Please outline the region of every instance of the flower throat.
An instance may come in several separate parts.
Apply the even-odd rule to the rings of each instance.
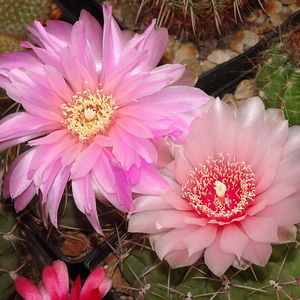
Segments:
[[[217,158],[209,157],[206,160],[206,164],[201,165],[190,172],[189,177],[186,183],[182,188],[182,195],[194,208],[199,215],[222,222],[229,222],[243,215],[244,210],[254,201],[255,195],[255,176],[250,166],[243,162],[231,161],[229,155],[225,159],[222,153],[219,153]]]
[[[74,102],[65,104],[61,106],[65,120],[61,123],[66,126],[73,134],[77,136],[80,141],[89,141],[97,135],[106,133],[113,120],[117,108],[115,101],[111,95],[106,95],[102,94],[102,90],[98,90],[94,93],[87,89],[87,90],[80,92],[73,96]]]

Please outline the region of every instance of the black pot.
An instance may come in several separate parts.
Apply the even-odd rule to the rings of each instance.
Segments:
[[[227,93],[232,93],[241,81],[247,79],[254,78],[257,70],[257,66],[261,57],[261,53],[269,47],[274,39],[278,37],[280,32],[284,31],[285,28],[290,28],[300,23],[300,11],[297,11],[292,15],[279,27],[265,35],[256,45],[250,48],[245,52],[232,59],[217,66],[198,77],[198,80],[196,86],[204,91],[208,94],[215,97],[219,96],[221,98]]]

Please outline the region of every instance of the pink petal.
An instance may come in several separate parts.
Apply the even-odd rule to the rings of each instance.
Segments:
[[[103,6],[103,12],[105,23],[103,30],[103,55],[106,58],[101,62],[103,63],[100,81],[103,84],[105,84],[105,78],[109,76],[112,71],[116,66],[119,60],[122,51],[124,46],[124,39],[121,31],[118,25],[112,15],[112,10],[111,6]]]
[[[14,283],[14,286],[18,293],[26,300],[43,300],[42,296],[40,292],[36,286],[28,279],[24,277],[18,277]]]
[[[58,289],[59,285],[60,278],[58,278],[57,274],[55,269],[50,266],[46,266],[43,270],[42,273],[43,283],[50,297],[50,299],[60,299],[62,291]],[[52,288],[55,287],[57,288]]]
[[[256,242],[265,243],[275,243],[278,241],[278,237],[277,233],[278,225],[277,221],[271,218],[273,216],[269,216],[268,218],[259,217],[255,217],[253,216],[251,217],[247,217],[243,220],[240,223],[248,237],[254,241]]]
[[[60,291],[61,296],[61,300],[68,300],[69,292],[69,281],[68,270],[66,264],[62,261],[58,260],[53,262],[52,267],[55,271],[59,280],[59,284],[57,287]]]
[[[84,82],[85,84],[85,80],[81,75],[78,61],[77,61],[74,52],[73,54],[73,49],[69,46],[60,51],[60,57],[61,61],[65,74],[66,79],[70,82],[71,86],[74,91],[79,92],[83,91],[85,89]]]
[[[128,182],[127,176],[123,169],[120,165],[116,164],[112,158],[112,155],[107,151],[104,148],[101,154],[92,171],[92,177],[96,184],[98,188],[105,198],[117,208],[123,211],[128,211],[134,209],[131,192],[131,186]]]
[[[37,68],[41,68],[41,64],[39,59],[31,52],[23,51],[19,52],[15,52],[11,53],[1,54],[0,59],[0,74],[6,74],[7,77],[9,71],[15,68],[22,68],[26,69]]]
[[[157,66],[164,52],[167,45],[167,31],[165,28],[161,28],[154,31],[155,21],[153,20],[149,27],[141,35],[137,35],[132,38],[132,40],[127,43],[124,49],[124,52],[131,53],[135,50],[141,51],[143,50],[147,50],[147,57],[142,64],[142,68],[148,66],[152,68]],[[152,47],[155,43],[156,47]]]
[[[80,153],[75,161],[72,166],[71,171],[71,179],[83,177],[91,171],[94,167],[100,156],[102,151],[102,147],[95,143],[91,143],[87,148]]]
[[[263,126],[264,122],[265,113],[265,109],[264,105],[262,101],[259,97],[254,97],[249,99],[242,104],[237,112],[237,114],[236,119],[240,126],[243,127],[251,127],[253,130],[253,134],[254,138],[257,138]]]
[[[257,193],[261,193],[270,186],[266,184],[262,185],[260,182],[262,180],[262,176],[268,176],[265,172],[269,167],[272,168],[277,169],[279,165],[281,159],[282,153],[282,147],[280,146],[271,146],[266,150],[265,154],[262,158],[261,162],[257,167],[255,171],[255,178],[257,182],[256,189]]]
[[[163,231],[164,229],[158,226],[157,227],[156,220],[158,212],[159,211],[144,211],[146,212],[142,212],[131,215],[129,219],[128,230],[128,232],[134,232],[141,233],[139,232],[146,233],[155,233]]]
[[[210,123],[205,120],[198,118],[196,118],[191,124],[189,128],[189,133],[186,139],[186,142],[184,148],[184,153],[189,161],[193,166],[197,166],[204,163],[207,158],[208,157],[215,153],[214,148],[214,140],[212,136],[205,133],[212,132],[212,127]],[[197,147],[199,142],[205,140],[205,147]]]
[[[77,65],[80,72],[90,86],[94,88],[98,86],[99,80],[97,73],[96,66],[92,52],[86,36],[85,24],[80,20],[73,25],[71,39],[73,53],[76,58]],[[91,20],[93,18],[90,16]],[[95,37],[95,32],[94,35]]]
[[[1,129],[0,136],[0,151],[17,144],[48,133],[61,127],[61,124],[24,112],[19,112],[7,116],[3,118],[0,122]],[[26,124],[26,127],[23,125]]]
[[[45,208],[48,211],[51,221],[56,228],[57,226],[57,214],[60,202],[68,180],[69,178],[70,172],[70,168],[66,167],[68,168],[62,168],[57,174],[57,175],[52,183],[48,193],[47,195],[43,195],[45,198]]]
[[[76,205],[81,212],[85,214],[89,221],[97,232],[103,235],[103,232],[100,225],[97,212],[95,195],[92,183],[91,175],[89,173],[81,178],[77,178],[72,180],[72,188],[74,200]]]
[[[100,25],[86,10],[82,10],[80,14],[80,19],[83,23],[85,28],[85,34],[89,45],[92,51],[96,67],[99,73],[102,67],[102,50],[100,46],[102,44],[103,34],[102,28]]]
[[[176,158],[176,159],[174,163],[174,175],[176,180],[180,185],[184,186],[187,182],[187,181],[190,177],[191,172],[194,171],[193,163],[192,165],[187,159],[183,152],[183,148],[178,147],[174,150],[174,154]],[[194,160],[194,157],[191,158]]]
[[[249,239],[238,226],[233,223],[232,224],[228,224],[224,226],[220,240],[220,245],[221,249],[225,252],[235,254],[239,260],[240,258],[241,260],[241,256],[245,249],[248,243]]]
[[[58,95],[61,99],[63,99],[66,103],[70,101],[71,100],[74,93],[66,82],[61,73],[55,68],[49,65],[45,65],[44,68],[46,72],[46,74],[45,75],[49,85]]]
[[[138,212],[153,211],[151,210],[159,211],[164,209],[168,209],[173,208],[171,204],[166,202],[165,199],[165,195],[163,198],[160,196],[144,195],[135,199],[134,202],[136,209],[133,210],[132,213]]]
[[[193,210],[193,209],[189,203],[184,199],[175,193],[171,190],[169,190],[163,195],[165,205],[167,204],[174,208],[175,209],[181,211],[186,211]],[[152,206],[152,208],[154,207],[156,206]],[[150,205],[149,209],[151,207]]]
[[[75,280],[71,288],[71,291],[69,296],[69,300],[78,300],[80,295],[81,287],[81,280],[79,275],[78,275]]]
[[[256,216],[266,218],[270,218],[270,215],[277,222],[278,226],[287,226],[298,223],[300,222],[300,207],[299,194],[295,194],[291,196],[278,202],[272,205],[268,205],[265,209],[257,213]]]
[[[64,73],[59,56],[55,53],[51,51],[45,50],[47,49],[37,47],[33,45],[28,42],[23,42],[22,41],[21,46],[28,48],[31,48],[39,59],[46,65],[50,65],[56,68],[57,68],[57,70],[63,74],[65,74]],[[40,64],[39,67],[42,67]]]
[[[53,50],[53,52],[57,52],[62,49],[61,48],[66,46],[66,42],[62,39],[56,40],[56,39],[55,35],[51,34],[51,30],[49,30],[49,28],[42,26],[41,22],[35,21],[33,27],[29,27],[28,29],[36,36],[35,39],[39,45],[47,49],[48,50]],[[64,30],[68,32],[70,34],[71,27],[69,23],[69,25],[65,25],[64,23],[60,22],[60,27],[64,27]],[[49,26],[53,25],[53,21],[52,24],[48,22]]]
[[[171,267],[172,268],[176,268],[188,266],[193,265],[200,257],[202,253],[202,251],[200,251],[192,255],[189,255],[187,249],[184,249],[180,250],[176,250],[167,254],[166,255],[164,259],[168,262]]]
[[[77,300],[84,300],[88,299],[93,300],[90,298],[88,298],[88,296],[92,290],[97,288],[99,290],[100,294],[98,299],[102,299],[102,298],[110,289],[112,285],[112,280],[106,277],[105,271],[103,267],[98,267],[91,272],[85,282],[82,288],[79,299]]]
[[[186,226],[187,225],[185,221],[186,217],[187,219],[195,217],[195,212],[191,211],[192,212],[187,212],[172,210],[162,210],[164,211],[159,211],[156,217],[156,223],[160,226],[166,228],[182,228]]]
[[[193,231],[188,234],[183,238],[183,242],[186,246],[188,251],[188,256],[192,256],[196,253],[200,253],[207,247],[211,245],[214,241],[216,237],[218,226],[216,225],[206,225],[208,226],[200,227],[194,231]]]
[[[204,260],[209,269],[217,276],[222,276],[226,271],[230,265],[234,262],[235,256],[234,254],[225,252],[222,249],[220,245],[221,232],[219,232],[215,240],[211,245],[206,248],[204,255]]]
[[[144,97],[140,100],[143,104],[154,105],[160,104],[158,106],[163,108],[167,111],[173,114],[182,113],[194,109],[198,108],[209,100],[210,97],[208,96],[202,91],[200,89],[182,86],[171,86],[165,88],[154,94]]]
[[[186,248],[186,247],[182,241],[183,238],[198,228],[198,226],[190,225],[183,228],[177,228],[168,232],[164,233],[155,243],[155,250],[157,254],[161,260],[164,259],[167,254],[172,252],[176,250],[182,250]]]
[[[254,263],[261,266],[265,266],[265,265],[268,261],[272,253],[272,246],[268,243],[261,243],[250,240],[242,255],[242,258],[252,263]]]
[[[195,86],[196,82],[197,82],[198,78],[193,70],[189,69],[186,68],[184,73],[182,77],[174,83],[169,86],[175,85],[178,86],[191,86],[191,87]]]
[[[124,136],[128,134],[128,133],[117,126],[114,127],[110,129],[110,135],[114,143],[114,145],[112,151],[115,157],[125,170],[125,171],[129,170],[132,166],[133,163],[137,163],[140,159],[136,159],[136,153],[131,149],[130,149],[124,141]]]
[[[144,162],[146,161],[141,160],[141,166],[139,170],[140,172],[140,177],[139,181],[132,187],[138,192],[147,194],[148,193],[152,194],[158,191],[162,192],[163,191],[167,191],[170,187],[167,181],[166,180],[159,172],[156,168],[155,164],[151,164]],[[136,172],[134,171],[136,170],[132,169],[128,172]]]
[[[282,181],[279,183],[271,186],[263,192],[256,196],[257,199],[267,199],[268,206],[269,205],[279,202],[292,194],[297,191],[294,187],[287,182],[286,181]]]
[[[7,191],[9,185],[9,189],[11,197],[14,198],[18,196],[31,184],[32,180],[32,176],[28,176],[31,170],[31,163],[33,158],[35,154],[35,149],[31,149],[18,156],[12,164],[11,163],[9,174],[8,172],[4,181],[5,190]]]
[[[206,119],[210,124],[214,133],[213,137],[214,141],[217,145],[218,141],[222,141],[223,132],[226,130],[223,128],[228,126],[226,125],[234,120],[234,112],[229,105],[225,103],[218,98],[216,100],[212,102],[210,107],[207,113]],[[215,146],[216,150],[220,147]],[[230,138],[231,143],[234,142]],[[226,142],[229,143],[229,140]]]
[[[31,183],[20,195],[14,198],[14,204],[16,212],[18,212],[24,209],[37,193],[37,189],[33,183]]]

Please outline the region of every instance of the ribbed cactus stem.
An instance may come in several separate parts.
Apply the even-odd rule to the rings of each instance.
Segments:
[[[170,33],[175,34],[180,37],[189,39],[196,38],[205,39],[212,36],[217,36],[226,32],[238,23],[242,21],[246,11],[249,11],[249,6],[260,6],[260,0],[192,0],[188,1],[184,0],[139,0],[140,7],[140,11],[143,11],[142,15],[144,16],[148,14],[152,18],[157,18],[157,25],[160,26],[168,27]]]
[[[266,108],[275,108],[282,109],[290,125],[300,125],[300,44],[300,27],[297,27],[288,34],[282,34],[280,42],[274,40],[274,44],[267,50],[263,53],[256,77],[256,82],[259,95],[263,98]]]
[[[120,267],[125,278],[132,286],[134,293],[134,299],[156,300],[167,299],[171,300],[196,299],[215,299],[220,300],[237,299],[250,300],[298,299],[300,296],[300,287],[297,282],[296,278],[300,277],[300,252],[297,242],[288,246],[286,244],[273,246],[273,253],[267,265],[263,267],[254,265],[245,270],[240,270],[230,267],[223,276],[219,278],[213,275],[202,260],[191,266],[174,269],[170,268],[167,262],[159,260],[154,251],[152,251],[148,244],[143,241],[137,236],[128,241],[124,242],[119,250],[123,253],[127,253],[125,260],[121,260]]]

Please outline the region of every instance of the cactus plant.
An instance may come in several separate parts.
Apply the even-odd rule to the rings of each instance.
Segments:
[[[271,47],[263,53],[256,77],[255,79],[259,95],[262,97],[267,108],[278,108],[283,110],[286,118],[288,119],[290,125],[300,125],[300,53],[299,49],[300,43],[300,27],[296,27],[289,33],[282,34],[279,41],[275,40]]]
[[[123,254],[124,259],[120,261],[120,267],[125,278],[131,285],[134,299],[156,300],[163,299],[175,300],[184,299],[216,299],[220,300],[237,299],[259,300],[274,299],[298,299],[300,296],[300,287],[297,283],[297,279],[300,275],[300,271],[298,267],[300,263],[300,255],[298,243],[291,244],[275,245],[270,260],[265,267],[253,265],[244,271],[238,270],[233,267],[229,268],[226,273],[220,278],[213,275],[202,261],[189,267],[175,269],[171,269],[166,262],[159,260],[154,252],[144,238],[136,235],[130,238],[130,240],[122,242],[119,249]]]
[[[25,50],[24,49],[24,48],[20,46],[20,44],[22,40],[18,38],[8,34],[2,33],[0,33],[0,52],[1,54],[6,53]]]
[[[12,1],[4,0],[0,0],[0,32],[2,32],[13,35],[18,37],[22,37],[26,36],[26,26],[32,24],[34,20],[48,19],[50,12],[50,8],[51,0],[24,0],[18,1],[10,0]]]
[[[16,277],[16,272],[19,268],[21,259],[20,246],[21,239],[20,237],[20,227],[19,229],[14,209],[11,205],[0,203],[0,300],[5,300],[9,299],[14,292],[14,288],[13,284]]]
[[[140,2],[140,12],[143,8],[143,17],[157,18],[157,22],[158,26],[167,26],[170,32],[182,38],[190,39],[194,37],[204,39],[224,33],[231,29],[236,24],[243,20],[243,16],[247,10],[249,12],[249,6],[259,6],[261,1],[253,0],[206,0],[202,1],[196,0],[189,1],[181,0],[144,0]]]

